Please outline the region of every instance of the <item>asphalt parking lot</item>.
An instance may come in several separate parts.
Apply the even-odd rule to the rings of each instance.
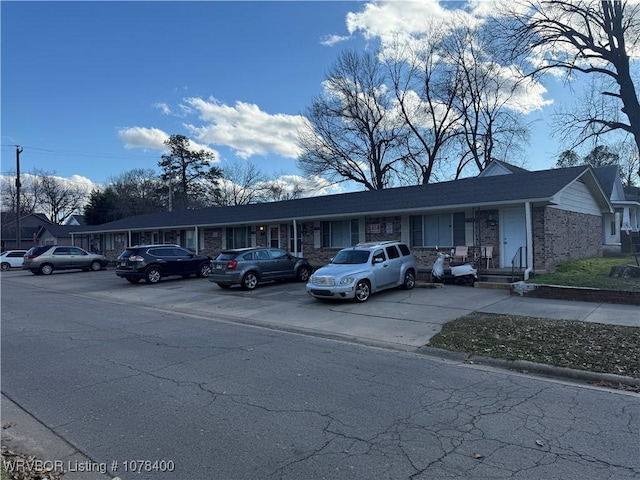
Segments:
[[[426,345],[431,337],[439,332],[443,324],[474,311],[514,314],[640,326],[636,307],[629,305],[615,305],[530,298],[512,296],[508,290],[477,288],[449,285],[438,288],[415,288],[409,291],[396,289],[375,294],[365,303],[360,304],[349,301],[320,301],[308,296],[303,283],[283,282],[262,284],[254,291],[243,291],[237,286],[225,291],[206,279],[169,277],[154,285],[131,284],[116,276],[113,267],[97,272],[60,271],[48,276],[36,276],[26,271],[2,272],[2,280],[19,284],[35,292],[39,289],[53,290],[62,294],[89,297],[122,304],[129,304],[179,315],[190,315],[220,321],[234,322],[411,351]]]

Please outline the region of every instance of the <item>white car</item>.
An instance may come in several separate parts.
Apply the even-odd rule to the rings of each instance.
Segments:
[[[343,249],[332,259],[331,263],[317,270],[311,277],[306,286],[308,294],[320,299],[332,298],[345,299],[352,299],[358,302],[365,302],[371,294],[383,290],[400,286],[406,289],[411,289],[415,286],[416,274],[416,260],[405,243],[394,241],[384,242],[359,244],[353,247]]]
[[[11,250],[0,253],[0,267],[2,271],[7,271],[13,268],[21,268],[24,260],[25,250]]]

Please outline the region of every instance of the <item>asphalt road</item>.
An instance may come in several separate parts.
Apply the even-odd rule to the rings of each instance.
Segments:
[[[98,465],[107,465],[111,476],[123,479],[421,479],[452,478],[495,479],[628,479],[640,477],[640,399],[638,395],[542,379],[398,351],[238,323],[239,318],[259,318],[262,311],[284,317],[306,311],[310,317],[346,322],[355,315],[378,322],[392,292],[372,297],[363,310],[354,312],[355,305],[317,302],[301,293],[301,284],[269,284],[253,292],[225,291],[202,279],[164,281],[155,286],[131,285],[115,277],[114,271],[56,273],[48,278],[23,272],[2,273],[2,393]]]

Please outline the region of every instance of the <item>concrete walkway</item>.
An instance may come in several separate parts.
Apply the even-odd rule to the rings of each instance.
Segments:
[[[439,288],[416,288],[410,291],[396,290],[375,294],[364,304],[342,301],[324,301],[310,300],[304,291],[293,288],[287,292],[289,298],[286,316],[282,314],[282,300],[269,302],[264,292],[260,293],[260,308],[256,309],[251,300],[253,295],[229,295],[224,305],[217,305],[215,315],[232,321],[333,338],[340,338],[366,344],[384,346],[411,351],[427,345],[430,339],[440,331],[445,323],[476,311],[490,313],[519,315],[544,318],[574,320],[640,327],[640,309],[636,306],[545,299],[515,296],[505,289],[480,288],[446,285]],[[211,308],[205,309],[198,303],[178,305],[172,300],[172,307],[198,315],[211,315]]]

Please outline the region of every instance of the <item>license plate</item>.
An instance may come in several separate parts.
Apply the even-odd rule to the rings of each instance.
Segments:
[[[220,270],[223,269],[223,265],[219,264],[216,264],[215,267],[216,270]]]
[[[122,261],[120,264],[121,267],[125,267],[127,264],[127,262],[126,261]]]

